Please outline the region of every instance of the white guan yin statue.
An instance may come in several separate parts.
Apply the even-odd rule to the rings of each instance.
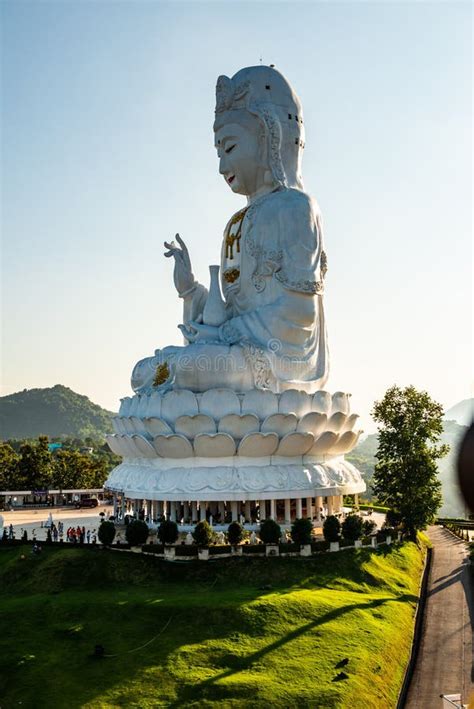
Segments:
[[[214,132],[220,172],[233,192],[247,196],[247,206],[232,216],[224,231],[220,266],[223,301],[218,286],[217,267],[212,267],[210,292],[194,279],[187,247],[177,234],[178,245],[166,243],[167,255],[174,258],[174,280],[179,295],[183,300],[183,323],[180,327],[187,343],[184,347],[167,347],[137,364],[132,375],[132,387],[137,392],[152,392],[158,366],[162,374],[162,388],[183,388],[198,392],[224,385],[240,392],[262,387],[277,392],[293,387],[312,393],[323,387],[328,377],[328,349],[323,303],[323,284],[326,268],[321,218],[317,203],[302,190],[301,159],[304,143],[304,129],[301,103],[285,78],[273,67],[257,66],[241,70],[232,79],[222,76],[217,81]]]
[[[231,78],[222,75],[217,81],[214,132],[220,172],[232,191],[247,197],[247,206],[233,215],[225,227],[219,265],[210,266],[210,289],[195,280],[187,247],[178,234],[172,243],[165,242],[167,256],[174,260],[174,284],[183,303],[183,346],[167,346],[135,364],[132,374],[133,396],[123,398],[119,414],[114,420],[115,433],[107,439],[112,450],[124,459],[111,473],[105,486],[123,497],[122,509],[147,501],[148,516],[155,519],[157,510],[177,521],[212,515],[213,520],[245,517],[246,523],[269,514],[289,522],[292,516],[318,516],[326,499],[328,512],[341,506],[343,495],[366,490],[360,474],[343,456],[356,445],[360,433],[357,415],[350,412],[349,394],[324,392],[329,364],[323,295],[326,266],[321,216],[315,201],[303,191],[301,161],[305,140],[302,106],[288,81],[274,67],[260,66],[244,68]]]

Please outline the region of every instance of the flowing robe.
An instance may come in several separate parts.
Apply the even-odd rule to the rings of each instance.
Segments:
[[[222,289],[226,305],[227,319],[219,329],[219,343],[191,343],[183,347],[168,347],[156,351],[155,356],[137,364],[132,377],[132,387],[139,392],[150,386],[150,376],[158,364],[166,360],[171,366],[170,380],[164,385],[201,391],[221,385],[241,392],[253,388],[269,388],[276,392],[291,388],[302,389],[311,393],[323,387],[328,375],[329,361],[323,303],[323,281],[326,268],[320,213],[315,201],[301,191],[294,189],[281,189],[258,199],[246,210],[241,229],[240,249],[234,248],[233,259],[229,258],[226,242],[229,226],[225,229],[221,257]],[[199,283],[194,292],[184,297],[183,318],[185,322],[196,319],[203,311],[208,291]],[[232,282],[227,281],[225,274],[232,268],[240,273]]]

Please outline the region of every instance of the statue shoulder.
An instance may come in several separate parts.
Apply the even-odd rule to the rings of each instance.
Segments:
[[[262,204],[261,216],[266,219],[275,220],[292,220],[296,219],[300,222],[310,224],[320,220],[320,211],[316,200],[308,194],[300,190],[289,188],[271,194],[267,200]]]

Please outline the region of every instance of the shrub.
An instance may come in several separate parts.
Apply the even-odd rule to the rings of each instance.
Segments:
[[[338,518],[333,515],[327,517],[324,523],[323,527],[323,531],[324,539],[328,542],[335,542],[339,540],[341,526]]]
[[[244,534],[243,528],[241,524],[235,521],[228,526],[227,535],[229,543],[234,546],[242,542]]]
[[[149,534],[149,530],[148,526],[144,521],[138,520],[131,520],[126,528],[126,539],[128,543],[132,546],[137,546],[145,544],[147,540]]]
[[[281,530],[280,526],[274,520],[269,518],[265,520],[260,524],[260,528],[259,533],[260,538],[264,544],[278,544],[280,540],[281,534]]]
[[[196,524],[195,528],[192,534],[194,540],[198,546],[203,547],[209,546],[212,540],[213,536],[212,528],[207,521],[204,520]]]
[[[291,537],[293,541],[297,544],[302,545],[306,545],[311,543],[312,539],[312,530],[313,528],[311,519],[306,518],[296,519],[293,524],[291,528]]]
[[[363,530],[363,521],[361,517],[354,514],[349,514],[343,522],[342,527],[342,532],[343,538],[350,541],[354,541],[358,540],[362,536]]]
[[[103,521],[100,525],[98,531],[98,536],[99,540],[102,544],[107,546],[112,544],[114,540],[116,532],[115,526],[113,522],[109,521]]]
[[[170,520],[163,520],[159,526],[158,531],[158,537],[162,544],[170,545],[174,544],[177,540],[179,535],[178,529],[178,525],[174,521]]]
[[[373,533],[376,528],[376,523],[372,520],[364,520],[363,525],[363,532],[364,536],[369,536]]]

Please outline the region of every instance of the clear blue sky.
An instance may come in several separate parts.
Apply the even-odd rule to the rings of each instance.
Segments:
[[[222,231],[229,216],[243,204],[218,175],[212,132],[215,81],[220,73],[231,75],[244,66],[272,62],[291,80],[303,103],[307,135],[303,169],[306,189],[318,199],[324,216],[329,267],[325,300],[333,370],[327,388],[352,392],[354,408],[362,413],[368,430],[370,407],[392,383],[423,387],[447,407],[471,394],[472,377],[471,138],[471,4],[467,2],[332,2],[48,2],[2,1],[2,156],[3,306],[2,393],[62,383],[115,411],[120,397],[130,393],[129,378],[133,363],[162,346],[180,342],[181,305],[172,286],[172,262],[163,258],[162,242],[180,232],[189,245],[196,276],[207,284],[209,263],[218,263]]]

